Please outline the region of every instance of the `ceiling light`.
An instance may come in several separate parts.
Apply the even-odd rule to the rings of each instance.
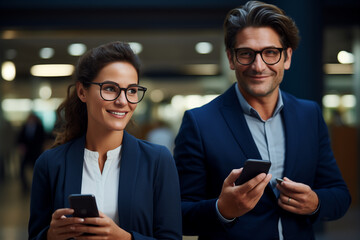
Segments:
[[[40,98],[45,100],[50,99],[52,94],[52,90],[50,86],[48,85],[50,84],[43,84],[39,89],[39,94]]]
[[[352,74],[354,73],[353,66],[352,64],[324,64],[324,70],[325,74]]]
[[[81,43],[74,43],[68,46],[68,53],[72,56],[80,56],[84,54],[86,52],[87,48],[85,44]]]
[[[345,51],[340,51],[337,56],[338,61],[342,64],[350,64],[354,63],[354,55],[352,53]]]
[[[33,76],[44,77],[61,77],[68,76],[72,75],[72,74],[74,70],[74,66],[70,64],[38,64],[40,65],[35,65],[31,67],[30,71]]]
[[[325,95],[322,100],[323,105],[328,108],[335,108],[339,107],[340,103],[340,97],[338,95],[332,94],[328,94],[330,95]]]
[[[137,42],[129,42],[130,47],[136,54],[140,54],[138,53],[142,52],[143,48],[142,44],[141,44]]]
[[[184,74],[189,75],[206,75],[208,76],[220,74],[219,73],[220,70],[218,65],[216,64],[190,64],[184,66]]]
[[[3,39],[8,39],[6,40],[13,39],[14,39],[18,37],[19,33],[18,31],[12,30],[6,30],[2,32],[1,37]]]
[[[4,80],[9,81],[13,81],[16,75],[16,71],[15,64],[13,62],[9,61],[4,61],[1,68],[1,75]]]
[[[341,102],[342,106],[349,108],[352,108],[356,106],[356,97],[354,95],[350,94],[346,95],[343,95],[341,98]]]
[[[17,98],[19,99],[4,99],[1,104],[2,106],[2,110],[5,112],[14,112],[18,111],[23,112],[27,112],[31,110],[32,108],[32,100],[30,99],[23,99]]]
[[[49,59],[53,57],[55,52],[53,48],[45,47],[47,48],[44,48],[40,49],[39,54],[42,59]]]
[[[195,49],[199,54],[207,54],[211,53],[213,49],[213,45],[209,42],[200,42],[196,44]]]

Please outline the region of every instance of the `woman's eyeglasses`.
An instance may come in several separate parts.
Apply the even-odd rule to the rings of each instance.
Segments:
[[[100,95],[104,101],[113,101],[117,99],[120,95],[122,90],[124,91],[127,101],[134,104],[139,103],[143,98],[147,89],[146,87],[140,86],[136,84],[132,84],[130,85],[126,88],[121,88],[117,83],[109,81],[101,83],[93,82],[86,82],[84,83],[91,84],[92,84],[100,86]]]

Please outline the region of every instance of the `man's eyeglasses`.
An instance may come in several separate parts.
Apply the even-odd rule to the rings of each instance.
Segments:
[[[88,84],[92,84],[100,86],[100,95],[104,101],[112,101],[116,99],[120,96],[122,90],[124,91],[127,101],[134,104],[139,103],[143,98],[147,89],[146,87],[143,87],[136,84],[132,84],[130,85],[126,88],[121,88],[117,83],[109,81],[107,81],[102,83],[92,82],[84,82]]]
[[[269,65],[273,65],[279,62],[282,54],[283,48],[266,48],[260,51],[256,51],[252,49],[248,48],[235,48],[234,51],[237,62],[243,65],[248,65],[252,64],[255,60],[257,54],[259,53],[262,59],[265,63]]]

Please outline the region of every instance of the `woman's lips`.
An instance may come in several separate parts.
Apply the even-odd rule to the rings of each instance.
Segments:
[[[108,112],[114,115],[122,117],[126,115],[126,112],[111,111],[109,110],[106,112]]]

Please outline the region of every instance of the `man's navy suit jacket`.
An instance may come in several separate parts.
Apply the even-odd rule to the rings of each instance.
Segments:
[[[280,216],[283,224],[283,234],[286,239],[314,239],[312,224],[317,220],[331,220],[339,218],[344,215],[350,205],[351,199],[346,185],[338,168],[331,149],[327,128],[322,116],[321,110],[315,102],[298,99],[282,91],[284,107],[281,113],[284,126],[286,145],[284,171],[284,175],[290,179],[310,186],[317,194],[321,203],[317,214],[310,216],[303,216],[290,213],[283,210],[278,206],[276,197],[269,184],[255,208],[243,216],[239,217],[231,224],[223,224],[217,215],[215,207],[215,203],[221,191],[223,182],[232,170],[243,166],[246,159],[262,159],[247,124],[237,97],[234,84],[226,92],[209,103],[199,108],[193,109],[185,112],[182,124],[175,142],[174,156],[177,166],[180,179],[180,187],[182,199],[183,229],[184,235],[199,235],[201,239],[262,239],[278,239],[278,221]]]
[[[119,226],[132,234],[134,239],[175,239],[180,240],[182,236],[181,227],[181,209],[179,183],[175,164],[170,152],[165,147],[139,140],[125,132],[121,152],[118,198],[118,206]],[[85,136],[44,152],[37,160],[34,171],[31,199],[29,230],[29,239],[46,239],[46,235],[52,214],[56,209],[69,207],[68,196],[75,193],[81,193],[81,188],[85,142]]]

